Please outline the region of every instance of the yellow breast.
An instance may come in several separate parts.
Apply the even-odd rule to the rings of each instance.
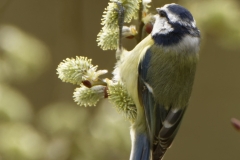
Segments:
[[[153,45],[154,41],[152,39],[151,35],[149,35],[138,44],[133,50],[129,51],[124,50],[122,53],[120,61],[122,61],[121,62],[118,67],[119,71],[119,75],[122,82],[125,86],[126,87],[129,94],[133,99],[137,107],[138,111],[137,110],[138,114],[137,120],[139,117],[139,115],[142,115],[143,110],[138,108],[142,106],[140,106],[140,105],[138,97],[138,92],[137,88],[138,82],[138,68],[139,62],[142,58],[146,52],[146,51],[149,47]]]

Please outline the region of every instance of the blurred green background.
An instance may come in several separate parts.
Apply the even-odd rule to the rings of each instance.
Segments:
[[[103,51],[97,46],[96,37],[101,28],[100,24],[102,13],[107,5],[108,0],[67,0],[0,0],[0,160],[125,160],[129,158],[130,148],[129,123],[120,115],[116,111],[107,100],[102,100],[97,107],[86,108],[78,106],[73,102],[72,97],[75,86],[67,83],[63,83],[57,78],[56,71],[57,66],[63,59],[78,56],[86,56],[93,59],[93,64],[99,65],[99,69],[109,69],[109,79],[115,62],[115,51]],[[240,118],[240,0],[178,0],[174,1],[164,0],[154,0],[152,4],[152,10],[165,4],[174,2],[183,5],[191,11],[201,31],[202,37],[200,60],[197,71],[193,92],[188,109],[183,120],[182,125],[172,147],[167,153],[164,160],[240,160],[240,134],[233,129],[230,123],[232,117]],[[126,40],[126,46],[129,50],[134,46],[134,42]]]

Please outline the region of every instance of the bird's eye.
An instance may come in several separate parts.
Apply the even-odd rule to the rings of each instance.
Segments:
[[[166,17],[166,12],[162,11],[159,12],[160,17]]]

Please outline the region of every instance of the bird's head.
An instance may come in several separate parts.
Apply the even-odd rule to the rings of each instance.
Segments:
[[[186,45],[192,45],[187,43],[191,42],[193,40],[197,41],[196,42],[196,45],[199,45],[200,33],[200,32],[196,26],[196,23],[192,15],[188,10],[181,6],[177,4],[172,3],[156,9],[158,14],[156,15],[155,16],[155,23],[151,34],[156,44],[164,46],[171,46],[178,45],[181,43],[186,43]]]

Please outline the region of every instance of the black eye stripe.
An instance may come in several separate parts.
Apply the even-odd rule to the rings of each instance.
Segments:
[[[167,17],[166,12],[162,10],[159,12],[159,15],[162,17]]]

